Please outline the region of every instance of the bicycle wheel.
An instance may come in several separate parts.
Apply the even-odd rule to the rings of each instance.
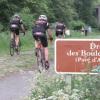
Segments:
[[[45,69],[45,58],[44,49],[41,49],[41,61],[43,69]]]
[[[21,41],[19,39],[19,44],[17,48],[18,49],[15,49],[17,55],[21,54],[20,53],[21,47]]]
[[[44,67],[44,62],[43,53],[41,49],[39,49],[41,48],[37,49],[37,63],[38,69],[40,73],[43,71]]]
[[[18,56],[20,54],[20,50],[19,45],[16,49],[15,47],[15,51]]]
[[[10,43],[10,55],[13,56],[14,55],[15,47],[14,40],[11,40]]]

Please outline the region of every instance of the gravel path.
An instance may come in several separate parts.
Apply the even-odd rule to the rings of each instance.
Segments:
[[[30,95],[31,91],[34,87],[36,82],[37,82],[37,78],[40,74],[37,70],[36,65],[35,67],[34,62],[36,62],[34,58],[34,52],[30,51],[26,51],[28,52],[23,52],[21,55],[12,57],[10,56],[6,56],[0,57],[0,100],[25,100],[22,98],[24,98],[29,95]],[[54,68],[54,63],[53,59],[50,59],[51,69],[50,67],[49,71],[44,73],[46,77],[54,77],[59,76],[55,73]],[[70,84],[71,80],[70,81],[71,77],[70,76],[66,77],[65,78],[69,80],[68,84]],[[53,58],[53,51],[51,51],[51,55],[50,53],[51,58]]]
[[[19,72],[5,77],[6,78],[1,78],[0,81],[0,100],[23,100],[23,97],[28,96],[30,93],[32,87],[31,84],[33,81],[35,84],[35,70],[34,72],[30,71],[21,71],[23,72]]]

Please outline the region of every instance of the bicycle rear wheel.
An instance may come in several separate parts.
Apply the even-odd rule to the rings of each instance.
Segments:
[[[45,66],[45,61],[43,51],[42,49],[37,49],[37,63],[38,69],[40,73],[44,70]]]
[[[14,54],[15,48],[14,45],[15,47],[14,40],[11,40],[10,43],[10,55],[13,56]]]
[[[19,44],[17,48],[18,49],[15,49],[16,54],[19,55],[20,54],[21,46],[21,41],[19,39]]]

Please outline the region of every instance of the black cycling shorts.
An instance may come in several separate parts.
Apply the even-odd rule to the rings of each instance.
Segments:
[[[16,33],[14,34],[19,35],[19,29],[15,28],[10,28],[11,32]]]
[[[57,38],[60,34],[62,37],[63,33],[62,31],[56,31],[56,36]]]
[[[48,47],[48,45],[47,36],[45,35],[37,35],[33,34],[33,38],[37,41],[39,38],[41,42],[43,46],[44,47]]]

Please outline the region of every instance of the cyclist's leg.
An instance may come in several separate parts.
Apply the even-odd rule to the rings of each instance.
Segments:
[[[61,32],[61,38],[64,38],[65,37],[65,33],[63,32]]]
[[[19,30],[18,29],[14,32],[16,32],[15,36],[16,48],[17,49],[19,45]]]
[[[33,37],[35,41],[35,56],[37,56],[38,42],[37,40],[38,38],[38,36],[37,36],[33,34]]]
[[[12,41],[14,39],[14,35],[15,33],[14,29],[10,28],[10,36]]]
[[[47,38],[48,37],[44,36],[40,38],[41,40],[42,45],[44,49],[45,56],[45,60],[48,61],[48,43]]]
[[[59,31],[56,32],[56,37],[57,39],[62,38],[63,38],[63,33]]]
[[[12,47],[15,46],[14,39],[15,33],[15,29],[12,29],[11,27],[10,32],[11,44]]]
[[[58,38],[58,32],[56,30],[55,36],[56,34],[56,38]]]
[[[11,31],[11,40],[15,39],[14,38],[14,32]]]
[[[42,37],[41,38],[41,42],[44,49],[45,59],[45,63],[46,65],[45,64],[47,70],[49,67],[49,57],[48,44],[47,38],[48,37],[44,36]]]

